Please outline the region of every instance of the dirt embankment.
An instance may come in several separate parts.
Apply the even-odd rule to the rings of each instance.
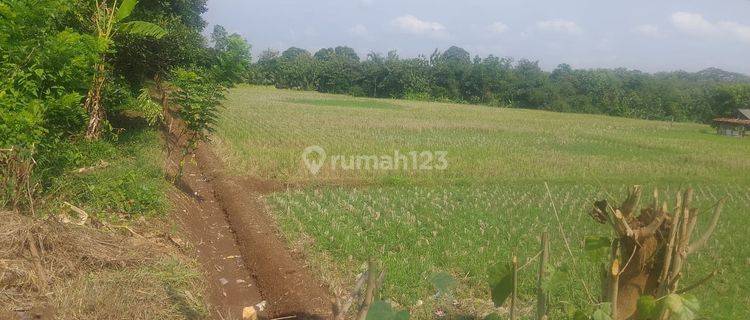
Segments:
[[[218,309],[213,311],[216,318],[227,318],[228,313],[237,318],[245,306],[264,305],[261,318],[273,318],[293,316],[297,319],[331,319],[331,296],[327,287],[308,270],[302,257],[293,254],[260,199],[261,194],[282,188],[280,184],[255,180],[251,181],[238,178],[226,173],[221,162],[204,143],[198,150],[194,161],[186,161],[184,176],[178,184],[185,193],[172,196],[179,217],[197,250],[197,255],[208,278],[210,302]]]

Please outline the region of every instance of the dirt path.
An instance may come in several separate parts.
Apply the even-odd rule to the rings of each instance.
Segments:
[[[213,189],[205,176],[201,174],[196,166],[190,165],[187,169],[183,180],[185,185],[180,186],[183,191],[175,190],[170,196],[173,206],[174,212],[173,216],[179,217],[183,229],[189,238],[206,278],[208,298],[212,308],[211,313],[215,319],[240,319],[243,306],[252,306],[262,302],[263,298],[257,285],[245,266],[242,257],[236,244],[234,235],[221,207],[214,197]]]
[[[183,192],[171,195],[175,212],[197,252],[197,256],[208,279],[209,301],[216,310],[210,310],[215,319],[241,319],[242,308],[265,302],[265,310],[260,314],[263,319],[291,316],[296,316],[289,319],[331,319],[331,297],[326,286],[308,270],[302,257],[293,253],[288,247],[262,202],[261,195],[281,188],[279,184],[253,180],[242,180],[225,174],[221,163],[205,144],[198,149],[195,163],[187,160],[183,179],[177,184]]]

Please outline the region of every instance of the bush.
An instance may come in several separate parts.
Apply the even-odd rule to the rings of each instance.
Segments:
[[[47,107],[44,113],[44,127],[48,132],[49,138],[58,139],[63,139],[70,136],[78,135],[84,132],[87,124],[88,116],[85,111],[81,106],[83,96],[77,93],[69,93],[59,98],[48,101],[45,103]]]
[[[214,132],[218,117],[220,107],[225,94],[226,89],[220,84],[215,82],[210,76],[204,76],[200,70],[196,71],[179,68],[172,73],[172,84],[177,88],[173,94],[173,100],[179,107],[177,114],[181,120],[185,122],[185,128],[190,138],[196,141],[205,141],[210,133]]]
[[[214,132],[222,102],[226,89],[220,84],[214,81],[210,76],[206,76],[201,70],[189,70],[178,68],[172,72],[171,82],[176,87],[173,93],[172,99],[178,106],[176,114],[185,124],[178,136],[186,139],[182,154],[177,178],[181,177],[185,157],[194,152],[200,142],[207,141],[210,133]]]

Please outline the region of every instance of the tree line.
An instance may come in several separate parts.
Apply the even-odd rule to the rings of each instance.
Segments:
[[[400,57],[395,50],[384,55],[372,52],[362,60],[352,48],[340,46],[333,48],[323,48],[313,54],[304,49],[293,47],[282,52],[267,50],[260,54],[258,61],[251,66],[247,79],[251,83],[287,88],[370,97],[427,100],[479,104],[502,107],[537,109],[564,112],[601,114],[646,119],[680,121],[707,122],[716,117],[731,115],[735,109],[750,106],[750,77],[713,68],[694,73],[681,71],[650,74],[641,71],[624,69],[573,69],[570,65],[562,64],[550,72],[542,70],[538,62],[525,59],[517,60],[494,56],[472,58],[470,52],[454,46],[443,52],[436,50],[431,55],[406,59]]]

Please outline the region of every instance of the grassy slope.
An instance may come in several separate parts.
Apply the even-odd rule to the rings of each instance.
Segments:
[[[165,159],[163,144],[158,130],[134,126],[126,130],[115,139],[104,139],[94,142],[81,141],[67,142],[56,147],[52,153],[45,154],[37,172],[45,183],[42,194],[43,202],[38,204],[38,213],[53,216],[61,214],[75,215],[64,202],[70,203],[83,209],[91,215],[112,225],[127,225],[146,234],[161,234],[177,232],[177,225],[170,219],[167,193],[171,187],[164,177],[162,169]],[[55,295],[49,302],[56,307],[56,316],[62,319],[106,318],[149,319],[201,319],[207,316],[205,304],[201,300],[203,280],[196,264],[190,257],[175,252],[152,258],[149,262],[127,267],[104,266],[96,272],[85,273],[54,284]],[[78,173],[80,168],[91,168],[87,173]],[[111,228],[104,228],[102,232],[115,232]]]
[[[162,168],[164,156],[158,130],[133,128],[125,131],[115,140],[104,140],[92,142],[80,141],[58,146],[52,154],[45,155],[45,161],[39,169],[44,176],[41,180],[46,182],[44,195],[47,200],[45,209],[53,213],[59,209],[68,210],[62,201],[66,201],[82,208],[87,211],[107,220],[137,218],[141,216],[159,217],[165,215],[168,209],[166,194],[170,184],[164,179]],[[88,172],[82,173],[76,172],[82,168],[87,168]]]
[[[717,266],[724,271],[699,294],[707,313],[727,318],[750,318],[750,311],[722,306],[750,304],[746,260],[750,251],[742,235],[750,194],[750,141],[716,136],[708,126],[636,120],[611,117],[392,100],[371,100],[304,92],[281,91],[262,87],[239,87],[230,93],[226,112],[216,136],[220,150],[228,164],[240,173],[287,181],[329,184],[344,180],[357,180],[362,187],[311,188],[274,194],[270,198],[283,227],[293,240],[306,240],[335,279],[352,273],[371,252],[381,252],[389,271],[386,294],[407,305],[432,294],[427,278],[435,271],[448,271],[461,279],[459,297],[485,296],[483,281],[487,266],[515,252],[524,258],[535,254],[538,233],[545,228],[557,231],[551,203],[555,204],[578,255],[582,237],[592,234],[607,234],[607,229],[592,222],[586,213],[593,199],[607,196],[605,192],[618,195],[631,183],[657,187],[670,194],[682,187],[695,186],[699,208],[708,208],[720,196],[728,194],[731,198],[710,248],[695,256],[687,269],[687,282],[701,277]],[[323,146],[329,154],[391,154],[395,151],[448,150],[449,169],[445,171],[341,171],[325,167],[319,176],[309,175],[300,158],[303,148],[313,145]],[[582,288],[576,284],[553,293],[559,300],[583,301]],[[553,259],[558,265],[566,260],[558,232],[554,232]],[[532,300],[533,270],[523,276],[523,299]],[[579,274],[594,283],[593,263],[580,259]],[[544,181],[550,185],[553,202],[547,196]]]

